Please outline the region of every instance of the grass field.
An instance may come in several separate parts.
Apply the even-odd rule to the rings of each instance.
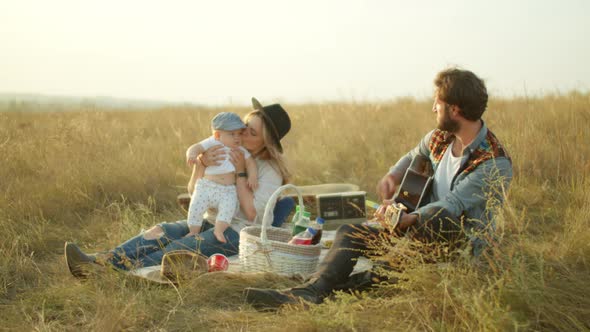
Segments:
[[[198,279],[176,289],[148,284],[113,272],[98,275],[83,283],[70,276],[63,259],[63,241],[73,241],[89,252],[107,249],[157,222],[183,219],[174,199],[182,191],[190,174],[183,161],[185,148],[209,133],[209,118],[221,109],[176,108],[153,111],[120,111],[80,107],[79,111],[60,112],[58,105],[44,112],[0,112],[0,231],[0,330],[75,331],[151,330],[380,331],[404,330],[429,331],[513,331],[518,330],[569,331],[590,330],[590,94],[577,93],[491,100],[485,119],[513,156],[514,178],[506,203],[498,218],[499,245],[492,250],[492,255],[476,264],[463,258],[447,266],[422,264],[417,256],[400,275],[402,282],[359,294],[340,294],[323,304],[307,309],[292,306],[275,313],[258,313],[240,299],[243,287],[287,287],[295,281],[270,275]],[[292,117],[293,127],[283,144],[295,175],[293,183],[301,185],[334,182],[356,183],[374,199],[374,185],[381,176],[435,124],[428,100],[401,99],[383,104],[353,103],[301,105],[285,105]],[[222,109],[245,115],[246,108]]]

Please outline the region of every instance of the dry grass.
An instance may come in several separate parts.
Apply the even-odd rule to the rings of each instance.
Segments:
[[[0,330],[226,330],[307,331],[430,330],[435,331],[590,330],[590,193],[590,94],[573,94],[491,101],[486,121],[512,153],[515,175],[508,199],[498,221],[499,246],[478,265],[465,258],[449,265],[414,264],[395,276],[403,281],[363,294],[340,294],[326,303],[306,310],[300,307],[286,308],[277,313],[258,313],[240,300],[243,287],[288,287],[296,281],[265,275],[198,279],[176,289],[152,285],[111,272],[95,276],[91,282],[79,282],[68,274],[61,255],[64,240],[73,240],[89,250],[106,249],[159,221],[181,219],[183,215],[174,202],[190,173],[183,163],[183,149],[208,133],[208,121],[218,109],[175,108],[156,111],[117,112],[82,108],[78,111],[60,112],[58,107],[47,112],[0,112],[0,228],[4,234],[0,246]],[[386,104],[363,104],[287,105],[293,120],[293,128],[284,145],[295,170],[295,183],[351,182],[372,193],[377,179],[433,125],[429,101],[402,99]],[[231,109],[243,115],[248,109]]]

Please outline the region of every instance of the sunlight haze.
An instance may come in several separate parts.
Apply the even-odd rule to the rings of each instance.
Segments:
[[[436,72],[449,65],[457,65],[473,71],[486,80],[491,94],[506,96],[587,90],[590,86],[590,24],[587,19],[590,8],[589,1],[414,1],[264,1],[53,1],[2,1],[0,8],[2,50],[0,54],[0,92],[77,96],[105,96],[209,104],[246,104],[251,96],[257,96],[261,101],[314,102],[341,100],[386,100],[401,96],[428,97],[432,91],[432,80]]]

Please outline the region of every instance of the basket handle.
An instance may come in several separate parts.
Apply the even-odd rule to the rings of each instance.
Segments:
[[[274,215],[274,208],[278,199],[279,195],[284,191],[288,189],[293,189],[297,193],[298,197],[299,205],[304,207],[302,195],[299,189],[295,185],[291,184],[285,184],[277,189],[271,196],[266,204],[262,222],[261,225],[261,233],[260,238],[262,243],[267,243],[267,238],[266,229],[271,226]],[[301,218],[301,213],[299,217]]]

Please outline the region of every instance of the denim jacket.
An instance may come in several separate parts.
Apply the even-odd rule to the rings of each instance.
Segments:
[[[465,230],[471,241],[473,252],[477,256],[485,245],[485,233],[495,230],[494,213],[502,203],[512,177],[512,163],[508,154],[482,120],[482,128],[472,143],[464,149],[459,170],[452,180],[450,191],[445,197],[437,201],[433,201],[433,194],[428,198],[427,203],[412,213],[419,215],[418,223],[428,220],[441,209],[445,209],[452,215],[463,218]],[[404,156],[391,168],[389,173],[403,174],[410,164],[414,156],[419,154],[430,159],[435,172],[446,149],[455,138],[452,134],[438,130],[433,130],[425,136],[417,146]]]

